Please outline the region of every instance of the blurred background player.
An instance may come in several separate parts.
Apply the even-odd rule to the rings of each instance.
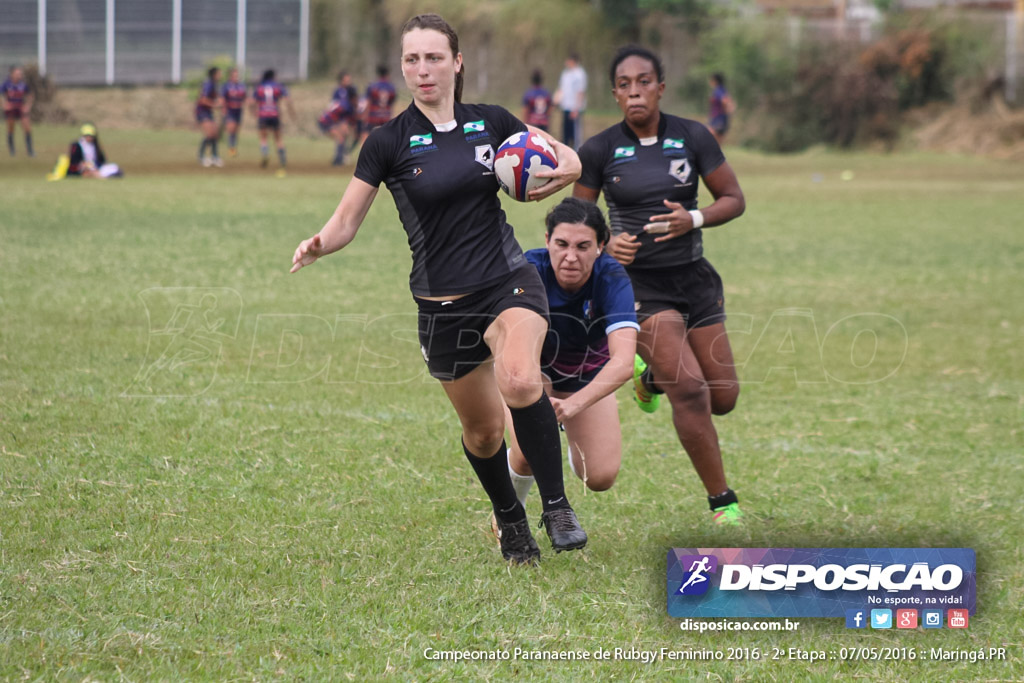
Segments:
[[[202,84],[195,108],[195,118],[203,135],[198,154],[200,163],[205,167],[215,166],[220,167],[223,163],[218,154],[217,145],[220,132],[214,118],[214,110],[217,105],[219,96],[218,85],[221,73],[219,68],[211,67],[208,71],[208,79]]]
[[[531,87],[525,91],[522,101],[523,107],[523,118],[524,122],[545,131],[549,131],[550,117],[550,111],[552,104],[552,97],[550,92],[542,86],[543,80],[543,73],[538,69],[533,72],[531,79]]]
[[[21,67],[15,66],[10,69],[9,76],[0,87],[0,93],[4,100],[3,106],[7,129],[7,143],[10,155],[15,156],[14,131],[16,124],[20,121],[23,130],[27,154],[30,158],[34,156],[34,151],[32,143],[30,115],[34,97],[30,87],[24,77],[24,72]]]
[[[338,167],[344,164],[346,144],[351,128],[352,112],[348,105],[333,99],[318,119],[318,125],[321,131],[333,139],[336,144],[335,154],[331,164]]]
[[[286,153],[282,135],[280,110],[282,102],[287,105],[290,116],[294,122],[296,118],[294,108],[288,96],[288,92],[285,86],[275,81],[275,73],[274,69],[268,69],[263,74],[260,84],[254,88],[252,105],[257,113],[261,155],[261,167],[267,167],[269,163],[269,154],[267,140],[268,131],[273,131],[280,167],[279,173],[283,173],[286,166]]]
[[[712,90],[709,100],[709,127],[717,141],[722,144],[730,125],[730,119],[735,110],[735,104],[725,87],[724,76],[720,73],[714,73],[709,79],[709,84]]]
[[[389,68],[380,64],[377,68],[378,79],[368,86],[364,96],[366,105],[365,116],[365,125],[361,133],[360,142],[364,142],[370,132],[391,120],[392,116],[392,108],[397,95],[394,85],[389,81]]]
[[[230,70],[228,80],[224,83],[221,92],[224,108],[224,128],[228,135],[229,156],[233,157],[237,156],[237,139],[238,131],[241,125],[243,110],[247,97],[247,86],[240,81],[239,70],[236,66]]]
[[[338,73],[338,86],[332,94],[331,99],[342,104],[344,108],[350,112],[350,116],[354,116],[358,105],[358,92],[353,84],[351,75],[347,71],[343,70]]]
[[[611,488],[621,466],[622,440],[615,390],[632,377],[638,329],[632,286],[624,267],[603,251],[611,234],[598,205],[569,196],[551,210],[546,217],[546,247],[527,251],[525,257],[535,266],[545,287],[550,313],[550,326],[540,355],[545,387],[559,422],[563,424],[569,443],[567,454],[572,471],[594,492]],[[520,451],[512,423],[507,414],[505,422],[510,434],[509,473],[518,498],[525,508],[525,498],[534,480],[529,465]]]
[[[587,75],[579,61],[579,56],[575,53],[566,58],[565,66],[560,76],[558,89],[555,96],[555,101],[559,103],[563,112],[563,143],[578,150],[583,141],[583,113],[586,107]]]

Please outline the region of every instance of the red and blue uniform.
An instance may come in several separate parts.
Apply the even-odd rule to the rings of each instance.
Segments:
[[[221,94],[225,102],[225,117],[239,123],[241,122],[243,108],[247,95],[247,88],[245,84],[240,82],[233,82],[229,81],[223,85]]]
[[[212,80],[206,80],[201,87],[199,98],[196,103],[195,116],[197,122],[212,121],[214,117],[213,111],[213,107],[218,97],[217,93],[216,82]]]
[[[19,119],[23,117],[25,101],[30,92],[29,84],[25,81],[14,83],[8,78],[0,87],[0,92],[6,100],[4,110],[6,118],[14,118]]]
[[[322,131],[326,133],[335,126],[347,120],[351,114],[351,108],[340,102],[334,99],[330,104],[326,110],[322,113],[318,119],[318,124]]]
[[[728,93],[723,86],[719,85],[714,88],[709,100],[709,124],[711,128],[721,134],[725,133],[729,127],[729,115],[726,109],[724,100],[728,97]]]
[[[280,125],[280,100],[288,95],[286,87],[273,81],[266,81],[255,87],[253,93],[253,97],[257,104],[258,126],[275,128]]]
[[[544,88],[539,86],[528,89],[523,96],[522,103],[526,110],[526,123],[546,131],[549,125],[549,115],[552,104],[552,98],[550,92]]]
[[[392,107],[397,96],[396,91],[392,83],[386,80],[378,80],[368,86],[365,94],[367,102],[366,123],[369,128],[378,127],[392,119]]]
[[[346,111],[345,118],[350,119],[356,114],[356,106],[358,94],[354,86],[349,85],[338,87],[332,94],[332,101],[339,103],[342,108]]]

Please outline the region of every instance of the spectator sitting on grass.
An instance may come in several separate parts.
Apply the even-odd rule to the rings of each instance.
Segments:
[[[123,173],[117,164],[108,163],[98,140],[97,129],[93,124],[85,123],[80,130],[80,138],[70,144],[69,153],[60,157],[54,171],[47,176],[49,180],[59,180],[67,176],[77,176],[89,178],[100,178],[123,177]]]

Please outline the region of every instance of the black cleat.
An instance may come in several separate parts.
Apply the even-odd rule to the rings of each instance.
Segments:
[[[581,549],[586,545],[588,538],[586,533],[581,526],[572,508],[566,507],[549,510],[543,513],[541,517],[541,523],[550,539],[553,548],[557,552],[568,550]]]
[[[514,564],[535,565],[540,561],[540,551],[531,533],[528,520],[524,517],[517,521],[511,522],[503,522],[497,519],[497,533],[503,558]]]

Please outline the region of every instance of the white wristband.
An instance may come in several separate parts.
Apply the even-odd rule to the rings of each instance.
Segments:
[[[694,229],[700,229],[704,224],[704,216],[700,210],[691,210],[688,212],[691,216],[692,220]]]

